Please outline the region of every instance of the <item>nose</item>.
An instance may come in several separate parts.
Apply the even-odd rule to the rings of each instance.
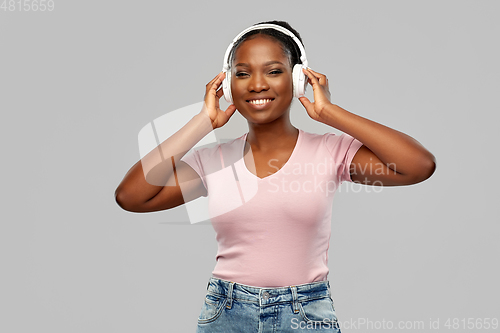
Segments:
[[[269,86],[266,79],[264,75],[260,73],[254,73],[250,78],[250,80],[248,86],[248,90],[251,92],[256,92],[265,91],[269,89]]]

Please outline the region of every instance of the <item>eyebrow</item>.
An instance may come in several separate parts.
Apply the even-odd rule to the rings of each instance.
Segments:
[[[264,66],[268,66],[274,64],[280,64],[284,66],[284,64],[279,61],[269,61],[265,63]],[[235,67],[240,66],[246,67],[250,67],[249,64],[245,63],[239,63],[235,65]]]

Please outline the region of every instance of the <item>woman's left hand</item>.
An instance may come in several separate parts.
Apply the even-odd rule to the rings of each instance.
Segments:
[[[314,102],[311,103],[307,97],[300,97],[299,99],[302,104],[311,118],[317,121],[321,121],[321,116],[323,112],[328,106],[332,105],[331,100],[331,95],[329,91],[328,80],[326,75],[316,72],[309,68],[307,69],[303,69],[304,73],[308,76],[308,83],[312,85],[313,90],[314,94]]]

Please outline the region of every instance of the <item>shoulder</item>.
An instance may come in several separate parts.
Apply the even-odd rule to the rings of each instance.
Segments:
[[[199,155],[201,161],[220,160],[224,157],[229,156],[236,156],[244,145],[246,133],[235,139],[218,139],[218,141],[200,147],[196,147],[192,150]]]
[[[331,154],[336,154],[344,152],[347,150],[357,148],[362,144],[353,137],[346,133],[342,133],[338,134],[331,132],[327,132],[323,134],[312,133],[303,131],[303,135],[304,141],[306,146],[313,147],[319,147],[327,149]]]
[[[328,132],[321,134],[316,133],[308,132],[301,130],[302,132],[303,141],[306,145],[321,146],[326,146],[330,147],[335,141],[339,140],[341,135],[336,134],[332,132]]]

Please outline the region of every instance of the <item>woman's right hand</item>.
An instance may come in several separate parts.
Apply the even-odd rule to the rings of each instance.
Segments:
[[[211,121],[213,130],[214,129],[221,127],[227,123],[230,117],[235,113],[236,107],[232,104],[224,111],[220,109],[219,101],[223,94],[223,89],[216,90],[220,87],[225,76],[225,72],[221,72],[206,85],[206,91],[204,99],[204,106],[201,113],[209,117]]]

